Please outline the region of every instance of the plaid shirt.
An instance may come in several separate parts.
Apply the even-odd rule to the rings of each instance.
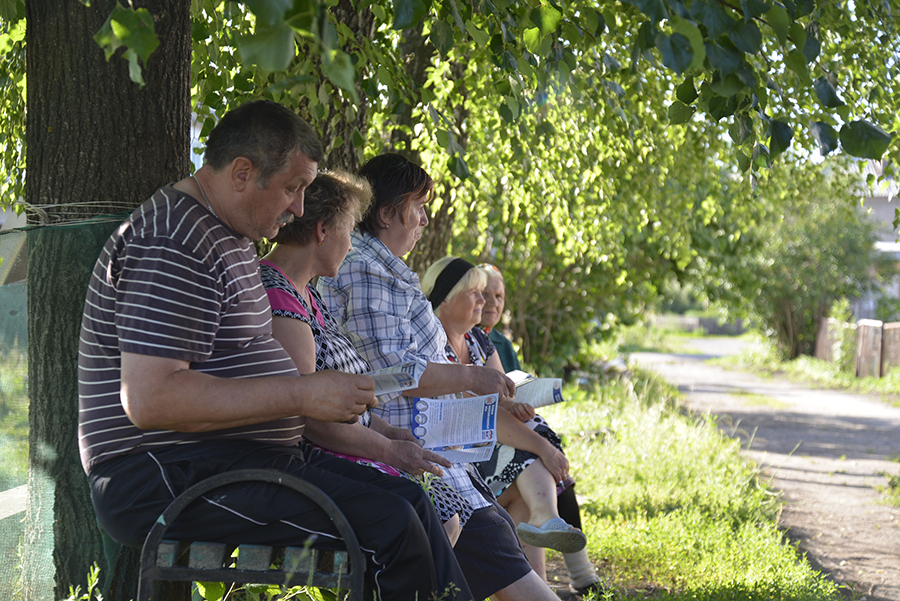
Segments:
[[[421,289],[418,276],[377,238],[354,231],[352,235],[353,248],[345,259],[336,278],[319,277],[317,286],[333,316],[344,329],[356,348],[375,370],[412,360],[424,366],[428,363],[449,363],[445,351],[447,339],[441,324]],[[465,464],[454,464],[452,468],[444,468],[444,481],[453,487],[476,509],[490,506],[484,495],[487,488],[477,471]],[[413,398],[394,393],[382,396],[382,403],[372,411],[396,427],[412,429]]]

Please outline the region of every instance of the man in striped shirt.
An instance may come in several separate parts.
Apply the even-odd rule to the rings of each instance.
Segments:
[[[211,475],[242,468],[272,468],[296,475],[323,489],[348,517],[368,558],[367,587],[381,599],[425,599],[449,589],[460,591],[456,599],[472,599],[433,507],[419,485],[316,451],[301,438],[306,417],[338,422],[351,421],[376,404],[371,377],[328,371],[300,377],[290,357],[271,336],[271,310],[259,277],[253,240],[273,237],[280,227],[303,212],[303,191],[314,178],[323,150],[314,131],[290,110],[270,101],[251,102],[226,114],[209,136],[204,165],[195,175],[161,188],[126,220],[109,239],[94,268],[86,300],[79,350],[79,446],[98,519],[110,535],[123,544],[139,544],[166,506],[186,488]],[[169,531],[173,538],[300,546],[312,532],[324,540],[338,538],[334,528],[310,502],[274,485],[252,483],[217,490],[189,509]]]

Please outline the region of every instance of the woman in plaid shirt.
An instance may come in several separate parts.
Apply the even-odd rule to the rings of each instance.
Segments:
[[[395,154],[384,154],[371,159],[359,172],[372,184],[374,199],[351,239],[352,247],[335,278],[320,278],[318,287],[325,301],[360,353],[376,370],[414,359],[426,368],[417,389],[387,396],[373,412],[395,427],[412,429],[413,397],[440,397],[470,391],[479,394],[499,393],[502,398],[514,396],[514,385],[505,375],[493,369],[450,363],[445,355],[446,335],[420,288],[419,279],[401,259],[414,247],[428,221],[425,206],[432,196],[433,181],[422,168]],[[471,465],[455,464],[444,470],[443,480],[458,490],[476,511],[463,525],[454,550],[475,598],[482,599],[493,595],[497,600],[554,601],[557,596],[529,566],[518,542],[514,526],[508,514],[497,504],[493,494]]]

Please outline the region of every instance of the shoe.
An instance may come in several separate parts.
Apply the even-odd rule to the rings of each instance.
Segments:
[[[599,601],[605,600],[612,590],[606,583],[600,580],[598,580],[582,587],[575,587],[574,585],[570,585],[570,590],[581,597],[585,597],[593,593],[593,598]]]
[[[539,528],[526,523],[519,523],[516,528],[518,534],[522,542],[537,547],[549,548],[564,553],[574,553],[583,549],[586,545],[586,537],[583,533],[560,518],[551,518]]]

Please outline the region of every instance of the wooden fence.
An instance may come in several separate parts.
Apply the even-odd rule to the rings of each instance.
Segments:
[[[821,323],[817,338],[815,356],[819,359],[831,362],[836,361],[840,354],[840,348],[847,329],[855,330],[855,372],[858,377],[884,377],[894,368],[900,366],[900,323],[885,323],[879,320],[863,319],[854,324],[848,324],[829,317]]]

